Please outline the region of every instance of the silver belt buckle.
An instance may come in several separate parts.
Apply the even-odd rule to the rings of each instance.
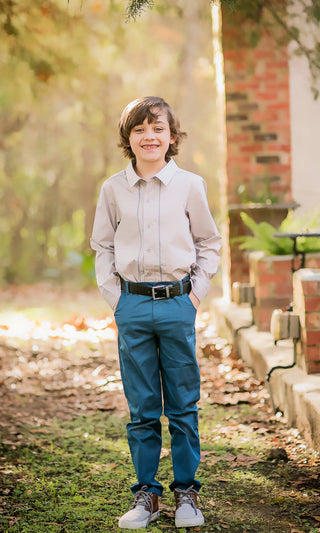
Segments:
[[[170,298],[170,287],[172,287],[172,285],[159,285],[157,286],[153,286],[152,289],[152,296],[153,300],[157,300],[166,299]],[[156,294],[156,290],[159,289],[164,289],[165,291],[165,296],[157,296]]]

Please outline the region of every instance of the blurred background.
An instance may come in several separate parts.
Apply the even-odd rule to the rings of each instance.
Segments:
[[[73,281],[83,286],[94,284],[93,256],[89,244],[97,196],[100,186],[105,179],[127,165],[118,146],[117,123],[123,107],[130,101],[142,95],[161,95],[177,111],[182,128],[189,133],[177,159],[178,164],[202,175],[207,181],[210,207],[218,219],[219,199],[215,152],[217,143],[215,83],[212,62],[212,26],[210,1],[204,0],[193,2],[159,0],[152,10],[146,10],[135,20],[126,20],[126,2],[118,0],[52,0],[47,2],[22,0],[15,4],[9,0],[0,0],[1,41],[0,49],[0,285],[31,283],[47,280]]]

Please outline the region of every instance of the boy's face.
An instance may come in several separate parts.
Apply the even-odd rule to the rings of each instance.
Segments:
[[[131,148],[136,158],[137,167],[142,163],[161,163],[165,164],[165,157],[170,145],[175,142],[175,138],[171,134],[170,128],[166,112],[160,110],[154,109],[153,112],[157,114],[157,118],[153,122],[149,123],[147,118],[142,122],[144,123],[135,126],[131,131],[129,138]]]

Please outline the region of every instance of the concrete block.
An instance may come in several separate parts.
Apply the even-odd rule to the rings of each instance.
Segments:
[[[285,366],[292,364],[294,356],[293,340],[281,340],[275,345],[271,332],[260,332],[255,325],[248,328],[238,329],[251,323],[251,309],[222,299],[213,299],[211,303],[211,311],[219,332],[227,337],[235,346],[239,355],[253,371],[258,379],[265,382],[267,387],[267,374],[271,368],[278,365]],[[271,374],[270,383],[274,405],[283,412],[288,421],[289,425],[297,427],[304,436],[308,444],[320,452],[320,374],[307,374],[305,370],[297,366],[289,369],[277,369]]]

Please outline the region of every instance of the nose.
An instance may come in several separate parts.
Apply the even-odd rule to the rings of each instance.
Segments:
[[[147,139],[154,139],[154,131],[151,125],[147,125],[149,126],[145,129],[144,136]]]

